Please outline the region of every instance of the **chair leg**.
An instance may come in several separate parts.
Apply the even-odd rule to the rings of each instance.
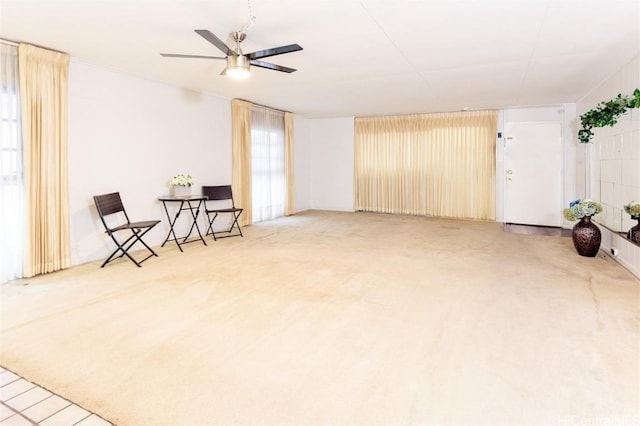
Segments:
[[[112,261],[120,258],[125,255],[130,258],[133,262],[137,264],[127,253],[126,250],[125,245],[134,238],[134,235],[129,236],[123,243],[120,243],[115,236],[115,234],[107,231],[108,234],[115,243],[117,247],[111,254],[103,263],[100,268],[102,268]],[[120,256],[113,258],[117,253],[122,252]]]
[[[216,236],[214,231],[213,230],[213,224],[218,215],[217,211],[212,218],[210,216],[208,212],[207,214],[207,218],[209,222],[209,225],[206,233],[205,236],[211,234],[213,235],[214,241],[216,241]]]
[[[153,228],[147,228],[144,232],[140,232],[140,229],[131,229],[132,233],[123,243],[118,242],[113,232],[108,232],[108,233],[118,248],[105,260],[101,266],[102,268],[109,263],[124,256],[128,257],[136,266],[141,267],[141,263],[153,256],[159,256],[141,239],[145,234]],[[151,254],[140,261],[136,261],[128,252],[137,242],[141,242]],[[118,252],[123,252],[117,257],[113,258]]]
[[[232,224],[228,232],[231,233],[233,229],[234,226],[238,229],[239,233],[239,234],[242,238],[243,236],[238,220],[242,212],[236,212],[238,213],[233,213],[234,219]]]
[[[145,232],[140,233],[140,229],[136,229],[132,231],[137,235],[137,241],[138,241],[144,245],[147,249],[149,251],[153,254],[149,256],[149,257],[153,256],[158,257],[157,253],[142,240],[142,237],[153,228],[146,228]]]
[[[213,224],[219,213],[217,212],[214,213],[213,218],[207,212],[207,217],[209,221],[209,225],[207,230],[206,235],[212,234],[215,242],[216,240],[222,238],[226,238],[236,236],[243,236],[238,220],[242,211],[238,212],[222,212],[226,214],[231,214],[233,219],[230,227],[228,230],[215,232],[213,229]],[[238,234],[232,234],[234,226],[238,230]],[[219,236],[219,234],[225,234],[225,232],[232,235],[227,235]]]
[[[126,251],[127,251],[126,255],[140,268],[142,263],[148,259],[153,256],[158,257],[157,253],[146,244],[142,238],[142,237],[153,228],[147,228],[142,232],[140,232],[140,229],[132,229],[135,236],[135,240],[127,247]],[[150,254],[143,259],[139,261],[134,260],[128,253],[129,249],[133,247],[137,242],[139,242],[146,247]]]

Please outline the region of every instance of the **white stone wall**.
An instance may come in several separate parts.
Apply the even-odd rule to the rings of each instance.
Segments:
[[[584,193],[586,197],[598,200],[603,204],[603,213],[595,217],[597,222],[603,225],[603,241],[602,248],[609,252],[615,248],[618,253],[615,258],[640,278],[640,247],[631,243],[618,235],[619,232],[625,232],[636,223],[623,211],[623,206],[631,201],[640,201],[640,109],[634,109],[623,115],[615,126],[595,129],[593,143],[580,150],[584,155],[584,175],[577,175],[579,188],[584,183]],[[618,94],[631,95],[636,88],[640,88],[640,56],[637,57],[591,92],[577,103],[577,114],[580,115],[593,108],[600,102],[612,99]],[[578,166],[578,172],[582,172],[583,168]]]

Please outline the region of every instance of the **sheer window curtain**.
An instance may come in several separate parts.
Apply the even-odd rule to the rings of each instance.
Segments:
[[[1,119],[0,126],[1,139],[0,144],[0,284],[5,282],[22,277],[23,246],[25,222],[24,213],[24,180],[18,76],[18,47],[4,43],[0,43],[0,79],[1,84],[0,115]]]
[[[67,92],[69,55],[25,44],[20,44],[18,48],[22,127],[25,165],[25,183],[26,233],[23,266],[23,276],[28,277],[67,268],[70,264],[67,145]]]
[[[252,215],[254,223],[279,217],[285,215],[286,189],[285,156],[285,135],[284,112],[253,105],[252,110],[251,139],[252,161]]]
[[[492,110],[471,112],[361,118],[355,118],[355,176],[354,203],[355,210],[472,219],[495,220],[495,142],[497,127],[497,113]]]

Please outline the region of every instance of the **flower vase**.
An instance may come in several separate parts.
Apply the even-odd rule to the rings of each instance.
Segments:
[[[635,243],[640,244],[640,217],[632,217],[637,220],[638,220],[638,224],[629,229],[627,236],[628,239]]]
[[[591,216],[585,216],[572,228],[572,235],[573,243],[579,255],[587,257],[595,257],[599,250],[601,242],[601,231],[595,224],[591,222]]]
[[[190,196],[191,194],[191,186],[190,186],[173,185],[171,188],[173,196],[182,197]]]

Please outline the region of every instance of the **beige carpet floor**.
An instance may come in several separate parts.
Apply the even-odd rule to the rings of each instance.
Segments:
[[[578,257],[569,238],[503,233],[501,224],[359,213],[311,212],[244,228],[245,237],[188,244],[182,254],[170,243],[140,269],[124,259],[100,270],[98,261],[33,279],[15,282],[1,286],[1,335],[0,364],[119,425],[264,425],[545,424],[573,424],[577,421],[638,421],[640,410],[640,281],[606,255],[590,258]]]

